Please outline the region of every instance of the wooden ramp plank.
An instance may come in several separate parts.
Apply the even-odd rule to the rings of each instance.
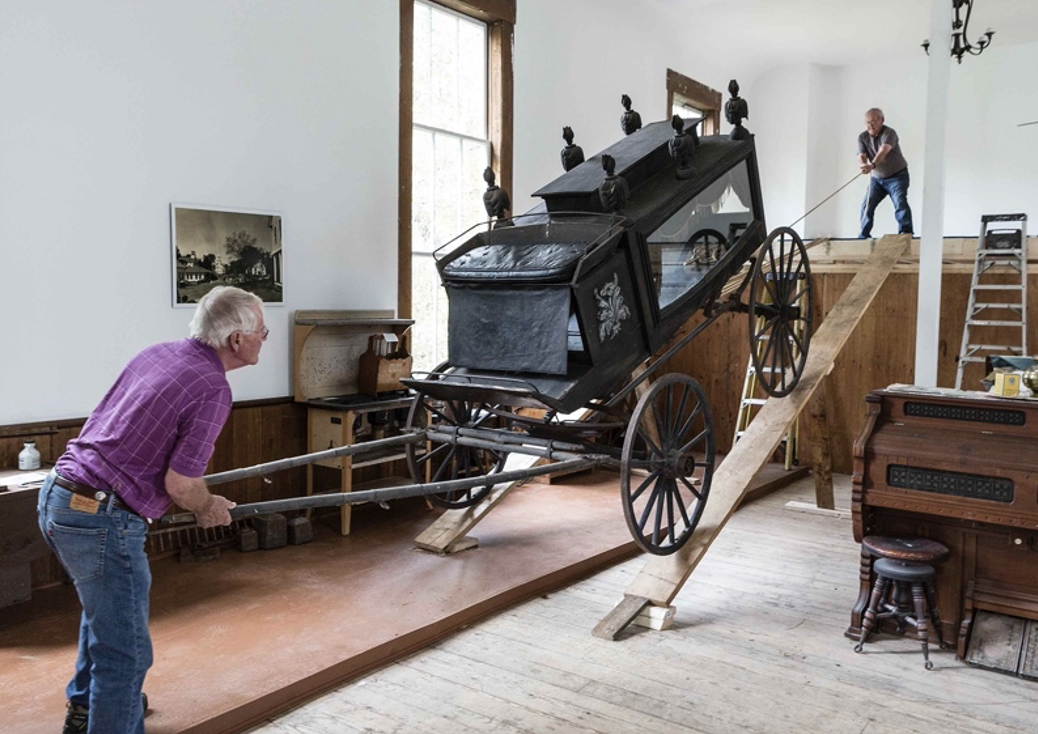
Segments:
[[[414,540],[414,545],[420,549],[443,554],[467,549],[475,546],[475,539],[465,539],[466,534],[499,504],[512,489],[517,486],[515,482],[507,482],[493,486],[490,493],[478,504],[464,509],[448,510],[442,514]],[[538,461],[538,457],[513,453],[508,456],[505,469],[509,471],[534,465]]]
[[[745,433],[715,472],[709,498],[698,526],[682,549],[672,555],[651,557],[625,593],[629,597],[643,597],[660,606],[669,606],[738,505],[754,476],[770,458],[788,427],[808,402],[831,369],[832,364],[896,263],[908,247],[911,239],[910,235],[888,235],[881,240],[813,337],[804,371],[796,388],[783,400],[770,400],[762,407]]]
[[[624,599],[593,629],[593,636],[609,640],[615,640],[617,634],[630,624],[642,611],[645,607],[650,604],[650,600],[644,597],[637,597],[625,594]]]

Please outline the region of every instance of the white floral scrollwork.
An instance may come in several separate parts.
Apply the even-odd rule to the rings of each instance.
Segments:
[[[594,295],[598,309],[599,333],[599,340],[603,342],[618,335],[622,328],[622,322],[630,318],[631,313],[623,298],[618,279],[618,273],[614,273],[612,280],[594,291]]]

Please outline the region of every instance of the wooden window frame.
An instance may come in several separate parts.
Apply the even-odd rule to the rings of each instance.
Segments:
[[[666,76],[667,98],[667,108],[665,120],[671,118],[675,95],[679,95],[687,100],[698,109],[702,110],[704,114],[704,121],[700,133],[704,135],[714,135],[720,133],[720,113],[722,105],[722,96],[720,92],[675,71],[668,68]]]
[[[516,0],[430,0],[434,3],[484,22],[488,27],[488,112],[487,116],[492,166],[496,172],[498,185],[510,192],[512,187],[513,142],[513,105],[514,91],[513,66],[514,28],[516,17]],[[398,288],[397,311],[399,318],[410,318],[412,314],[412,168],[414,0],[400,0],[400,47],[399,146],[398,259]]]

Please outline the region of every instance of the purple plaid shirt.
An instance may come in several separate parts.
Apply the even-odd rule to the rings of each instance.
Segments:
[[[184,339],[150,346],[132,359],[85,424],[79,436],[68,443],[66,450],[56,464],[56,471],[63,477],[98,489],[115,491],[122,501],[142,516],[154,518],[161,516],[173,504],[163,485],[167,468],[188,477],[202,477],[212,455],[215,442],[231,410],[231,391],[220,359],[212,348],[196,340]]]

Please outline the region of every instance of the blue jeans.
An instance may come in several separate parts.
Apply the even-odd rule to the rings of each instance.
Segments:
[[[907,168],[902,171],[886,178],[870,177],[869,188],[861,208],[861,225],[859,238],[870,238],[874,220],[874,216],[877,206],[889,194],[895,209],[895,217],[899,227],[898,233],[914,233],[911,210],[907,200],[909,184],[909,173]]]
[[[83,610],[80,624],[78,653],[74,675],[65,690],[69,701],[89,708],[89,733],[142,734],[144,730],[141,693],[144,678],[153,661],[148,623],[151,574],[144,546],[148,525],[139,516],[114,506],[111,501],[103,502],[95,515],[70,508],[73,493],[54,484],[52,472],[39,492],[38,515],[41,531],[75,585]]]

